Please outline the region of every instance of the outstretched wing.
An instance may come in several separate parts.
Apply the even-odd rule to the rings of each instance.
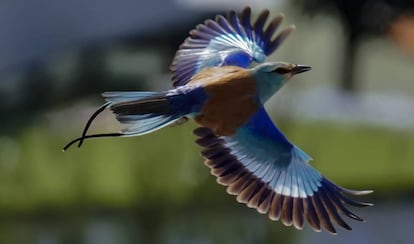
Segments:
[[[170,68],[172,72],[172,79],[174,86],[178,86],[185,85],[190,79],[195,74],[207,67],[230,65],[246,68],[254,61],[259,63],[263,62],[267,56],[273,53],[294,29],[294,25],[286,28],[273,38],[275,32],[283,19],[283,15],[279,15],[273,18],[268,26],[264,28],[269,16],[269,10],[263,10],[253,25],[251,22],[251,9],[247,6],[239,16],[233,11],[230,11],[226,17],[220,15],[216,16],[215,20],[206,20],[204,24],[198,25],[195,29],[191,31],[189,36],[180,47],[174,58]]]
[[[345,195],[364,195],[372,191],[356,191],[343,188],[331,182],[323,176],[308,163],[311,159],[307,154],[289,142],[273,123],[263,107],[233,136],[227,137],[215,135],[208,127],[197,128],[194,132],[199,138],[196,142],[205,148],[201,153],[206,159],[205,164],[211,169],[211,173],[217,177],[218,183],[227,186],[227,193],[237,195],[237,200],[251,208],[256,208],[259,213],[266,214],[273,220],[280,220],[286,225],[293,225],[298,229],[302,229],[305,217],[314,231],[320,231],[322,227],[332,233],[336,233],[333,222],[346,229],[351,230],[350,226],[343,220],[342,215],[361,221],[362,219],[350,211],[346,205],[359,206],[357,207],[371,206],[371,204],[352,200]]]

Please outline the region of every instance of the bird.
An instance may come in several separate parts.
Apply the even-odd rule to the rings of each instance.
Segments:
[[[226,186],[228,194],[235,195],[237,201],[257,210],[260,214],[267,214],[270,219],[275,221],[279,220],[286,226],[293,226],[297,229],[303,229],[305,220],[314,231],[319,232],[323,229],[332,234],[336,234],[335,224],[347,230],[352,229],[343,217],[359,221],[364,220],[350,210],[348,206],[359,207],[371,206],[374,204],[355,200],[354,196],[364,195],[374,192],[370,190],[352,190],[339,186],[325,177],[310,164],[311,157],[287,138],[274,123],[264,107],[265,103],[287,83],[294,76],[311,70],[311,66],[280,61],[274,62],[264,62],[278,48],[295,29],[293,24],[277,32],[285,15],[279,14],[270,19],[270,11],[266,9],[260,12],[256,20],[252,21],[252,9],[246,6],[239,14],[233,10],[229,11],[226,16],[220,14],[195,27],[179,48],[170,66],[173,88],[165,91],[124,91],[104,92],[102,95],[106,101],[88,120],[80,137],[73,140],[65,146],[64,151],[77,142],[79,148],[86,139],[101,137],[123,137],[144,135],[165,127],[181,125],[192,119],[199,126],[192,132],[197,138],[195,142],[201,147],[201,155],[205,158],[204,162],[219,184]],[[111,110],[119,122],[126,125],[124,130],[115,133],[87,134],[88,129],[97,116],[106,109]]]

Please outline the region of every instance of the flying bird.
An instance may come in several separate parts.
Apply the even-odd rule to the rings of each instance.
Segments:
[[[66,145],[65,150],[78,141],[79,148],[85,139],[97,137],[116,137],[137,136],[149,133],[167,126],[183,124],[191,118],[200,126],[193,131],[197,138],[196,143],[203,148],[201,152],[206,164],[211,170],[211,174],[217,177],[217,183],[227,186],[227,193],[237,196],[237,201],[257,210],[260,214],[267,214],[271,220],[280,220],[285,225],[302,229],[306,219],[313,230],[318,231],[325,229],[332,234],[336,233],[334,223],[351,231],[343,216],[362,222],[362,218],[350,211],[348,206],[365,207],[373,204],[352,200],[352,196],[369,194],[373,191],[360,191],[350,190],[337,185],[326,178],[309,164],[311,157],[288,140],[272,121],[263,105],[293,76],[310,70],[311,66],[284,62],[264,62],[285,40],[296,27],[292,24],[275,35],[283,19],[282,14],[270,19],[268,10],[263,10],[252,24],[251,19],[251,9],[247,6],[239,15],[234,11],[230,11],[227,16],[219,15],[213,20],[209,19],[192,30],[177,52],[170,67],[172,74],[173,89],[159,92],[136,91],[126,92],[103,92],[106,103],[93,114],[87,123],[81,137],[77,138]],[[96,134],[88,135],[87,132],[93,120],[105,109],[111,109],[119,122],[126,125],[125,129],[117,133]]]

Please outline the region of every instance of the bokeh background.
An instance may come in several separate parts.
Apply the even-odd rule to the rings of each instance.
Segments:
[[[0,4],[0,243],[73,244],[174,243],[354,243],[414,243],[414,2],[383,0],[258,0],[254,1],[226,0],[158,0],[146,1],[74,0],[70,1],[44,0],[3,0]],[[339,230],[337,237],[326,233],[314,233],[307,225],[302,232],[273,221],[234,201],[214,179],[203,164],[192,134],[195,123],[165,129],[142,137],[89,140],[81,149],[74,148],[64,153],[60,150],[70,140],[79,136],[87,119],[102,103],[100,92],[112,90],[157,90],[170,88],[169,64],[177,48],[195,25],[229,9],[241,10],[246,4],[252,6],[255,16],[262,8],[269,8],[274,15],[282,11],[286,16],[285,25],[295,23],[298,29],[271,59],[312,65],[312,71],[294,78],[267,106],[274,119],[291,140],[315,158],[311,163],[333,181],[348,188],[376,190],[364,199],[376,203],[374,207],[354,210],[366,219],[366,223],[351,222],[353,232]],[[120,128],[109,112],[98,117],[90,132],[115,132]]]

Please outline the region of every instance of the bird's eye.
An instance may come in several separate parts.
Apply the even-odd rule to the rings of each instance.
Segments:
[[[276,68],[273,72],[280,74],[285,74],[290,72],[290,70],[286,68],[282,67],[277,67],[279,68]]]

